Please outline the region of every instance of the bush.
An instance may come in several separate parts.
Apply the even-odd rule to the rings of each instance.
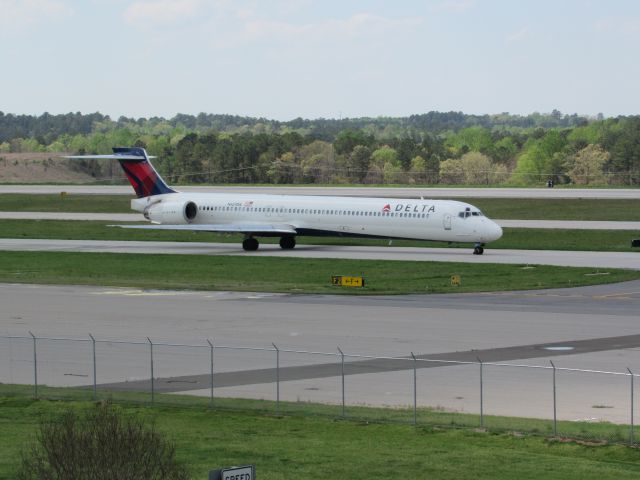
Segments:
[[[23,456],[22,465],[17,478],[23,480],[96,480],[109,479],[126,480],[185,479],[189,478],[185,468],[175,462],[175,448],[152,426],[148,427],[137,419],[125,417],[109,404],[98,404],[94,408],[82,415],[72,411],[65,411],[58,420],[41,423],[35,442]]]

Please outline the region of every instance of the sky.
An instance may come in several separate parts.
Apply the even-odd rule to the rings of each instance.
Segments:
[[[569,114],[617,116],[640,114],[640,1],[632,0],[113,0],[0,0],[0,112],[19,114],[98,112],[112,116],[143,117],[206,113],[229,114],[273,119],[405,116],[433,111],[460,111],[471,114],[552,112],[553,108]]]

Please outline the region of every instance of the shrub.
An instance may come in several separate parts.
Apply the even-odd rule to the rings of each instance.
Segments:
[[[109,479],[126,480],[185,479],[189,478],[185,468],[175,461],[175,449],[153,426],[147,427],[139,420],[124,416],[109,404],[97,404],[94,408],[81,415],[71,410],[66,411],[56,420],[41,423],[36,439],[23,456],[22,465],[17,477],[21,480],[96,480]]]

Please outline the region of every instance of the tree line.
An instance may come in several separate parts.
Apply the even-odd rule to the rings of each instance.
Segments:
[[[403,117],[370,117],[335,119],[306,119],[298,118],[285,122],[267,119],[230,115],[201,113],[197,115],[178,114],[168,120],[162,117],[140,118],[129,118],[122,116],[116,120],[100,113],[84,114],[79,112],[56,115],[45,113],[39,116],[6,114],[0,110],[0,143],[20,138],[24,139],[33,138],[43,145],[48,145],[62,135],[89,134],[96,130],[109,130],[119,128],[126,128],[141,134],[166,134],[176,128],[192,132],[203,133],[212,131],[231,133],[284,133],[292,131],[321,140],[333,141],[340,132],[346,130],[362,130],[379,138],[414,136],[424,132],[439,134],[475,126],[480,126],[491,129],[565,128],[586,125],[591,119],[576,114],[568,115],[554,110],[548,114],[533,113],[525,116],[506,113],[487,115],[471,115],[460,112],[431,112]],[[595,119],[603,119],[601,113]]]
[[[500,184],[531,185],[549,181],[587,185],[636,185],[640,183],[640,116],[610,118],[564,115],[554,110],[551,114],[511,115],[466,115],[459,112],[435,112],[399,118],[380,118],[295,120],[284,122],[227,115],[200,114],[196,116],[180,114],[168,120],[158,117],[137,119],[121,117],[116,121],[98,113],[31,116],[0,113],[0,153],[41,151],[84,153],[109,153],[112,146],[142,146],[158,158],[154,162],[159,171],[173,183],[355,183],[378,184]],[[111,162],[73,162],[75,166],[99,178],[110,178],[120,174]]]

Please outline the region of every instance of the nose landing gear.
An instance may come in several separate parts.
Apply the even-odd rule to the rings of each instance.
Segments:
[[[474,248],[473,253],[475,255],[481,255],[484,253],[483,244],[476,244]]]

